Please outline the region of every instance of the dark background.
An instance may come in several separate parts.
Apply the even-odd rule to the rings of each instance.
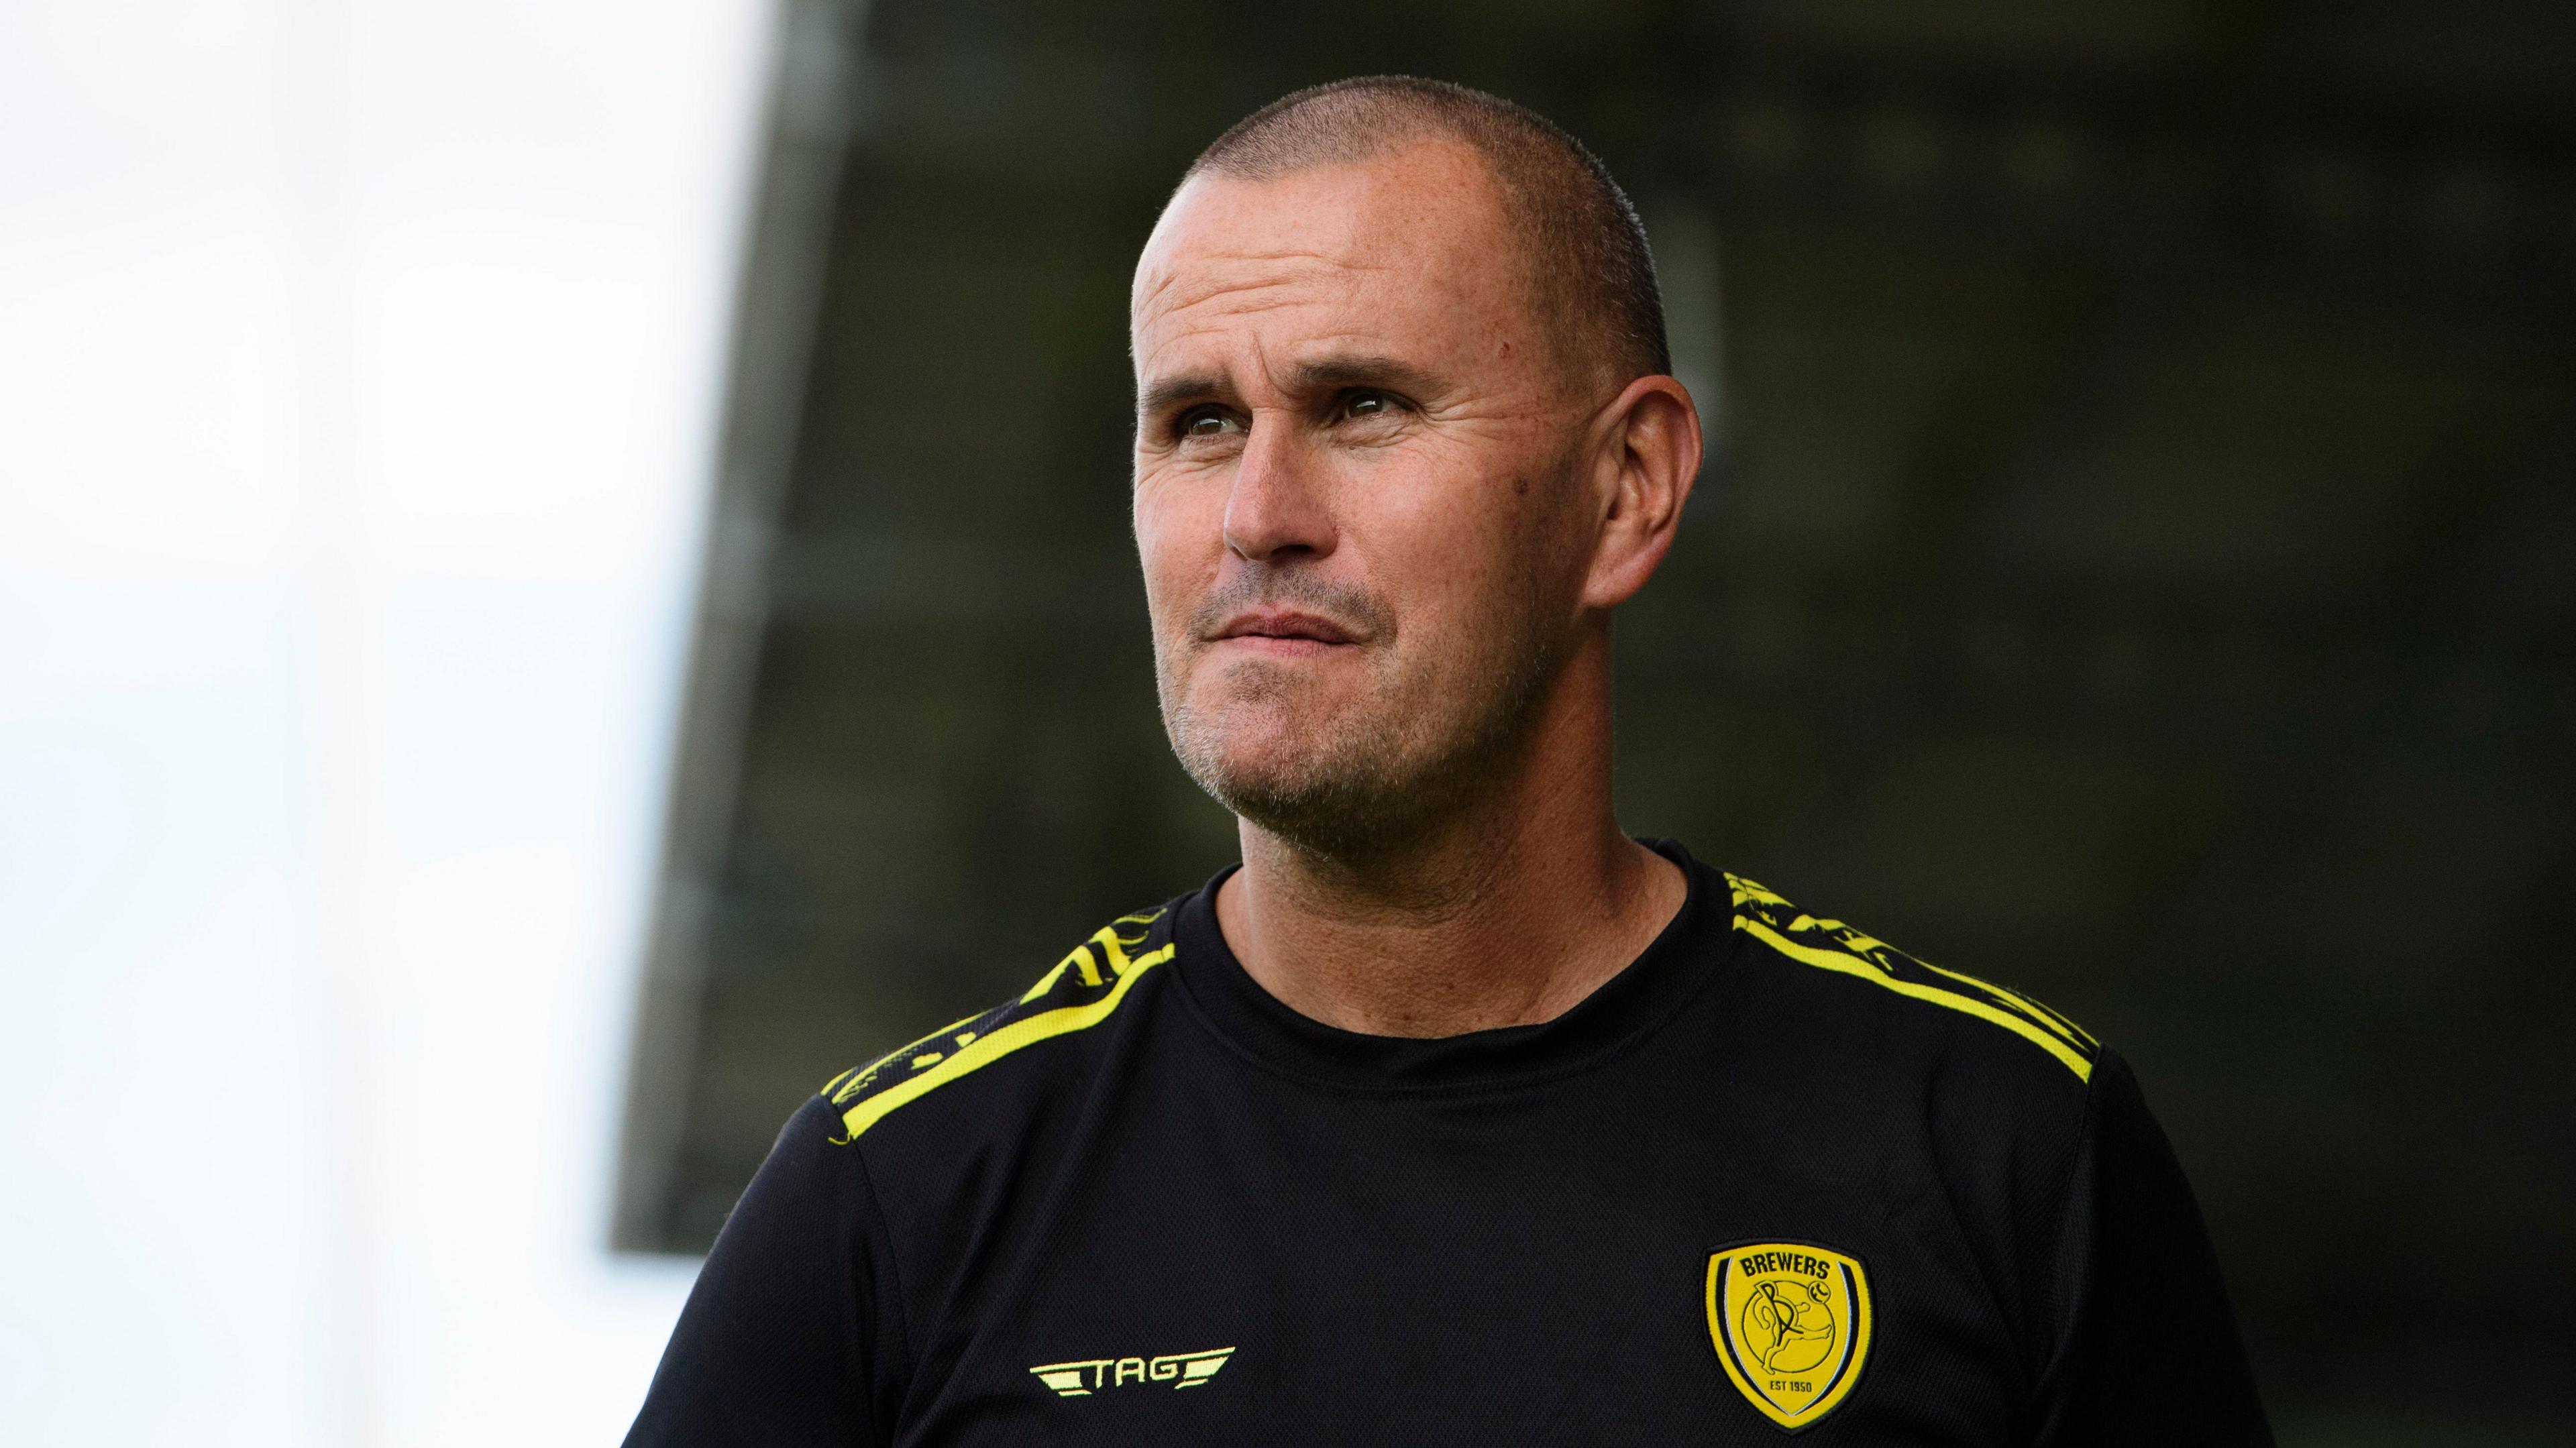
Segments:
[[[1401,70],[1489,87],[1555,117],[1602,153],[1644,211],[1663,272],[1679,361],[1718,443],[1673,558],[1620,625],[1622,819],[1937,961],[2026,987],[2131,1057],[2203,1195],[2260,1372],[2290,1444],[2563,1443],[2576,1428],[2576,992],[2554,906],[2576,886],[2576,658],[2575,51],[2561,4],[1820,3],[1120,4],[801,1],[791,25],[743,300],[730,424],[633,1092],[617,1238],[630,1249],[700,1252],[787,1113],[831,1073],[1015,992],[1103,920],[1193,885],[1233,855],[1231,825],[1167,756],[1126,522],[1129,412],[1124,299],[1133,257],[1180,168],[1224,125],[1299,84]]]

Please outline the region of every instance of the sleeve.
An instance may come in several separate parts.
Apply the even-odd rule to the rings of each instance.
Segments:
[[[2105,1050],[2095,1064],[2081,1143],[2056,1247],[2058,1346],[2041,1389],[2042,1448],[2193,1444],[2216,1448],[2274,1443],[2202,1216],[2168,1140],[2148,1110],[2133,1073],[2117,1056]]]
[[[755,1445],[866,1448],[882,1443],[875,1403],[892,1367],[881,1348],[900,1341],[892,1282],[868,1175],[854,1145],[834,1142],[841,1124],[828,1103],[817,1097],[795,1113],[723,1227],[678,1320],[626,1443],[627,1448],[751,1448]]]

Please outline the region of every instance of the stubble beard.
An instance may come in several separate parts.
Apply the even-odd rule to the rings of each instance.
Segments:
[[[1568,643],[1540,616],[1534,579],[1520,579],[1504,595],[1509,607],[1473,657],[1446,669],[1431,658],[1394,654],[1394,629],[1384,628],[1359,647],[1376,653],[1362,696],[1338,705],[1309,673],[1292,663],[1253,658],[1233,661],[1193,699],[1181,674],[1198,635],[1157,653],[1158,681],[1168,738],[1191,779],[1239,817],[1304,851],[1353,863],[1392,852],[1458,818],[1506,776],[1531,736],[1548,685],[1562,666]],[[1290,602],[1389,617],[1373,600],[1283,573],[1265,582],[1260,598]]]

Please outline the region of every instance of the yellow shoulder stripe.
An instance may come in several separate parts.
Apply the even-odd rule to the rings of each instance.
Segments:
[[[862,1071],[833,1078],[823,1092],[837,1103],[862,1090],[879,1070],[912,1053],[903,1079],[851,1102],[843,1114],[846,1144],[894,1110],[976,1070],[1035,1043],[1095,1025],[1113,1013],[1135,981],[1176,953],[1172,943],[1131,959],[1123,948],[1137,939],[1124,940],[1107,927],[1060,962],[1035,987],[1010,1006],[985,1015],[999,1019],[984,1032],[964,1031],[947,1043],[938,1039],[986,1017],[971,1017],[889,1054]],[[1115,980],[1106,993],[1091,1000],[1015,1016],[1011,1013],[1046,996],[1070,970],[1088,987],[1104,983],[1098,969],[1105,963]],[[954,1050],[924,1049],[953,1044]]]
[[[1885,966],[1887,955],[1896,955],[1935,974],[1976,988],[2081,1050],[2098,1048],[2098,1041],[2066,1017],[2034,999],[2009,988],[1914,957],[1837,920],[1816,918],[1801,913],[1789,922],[1788,931],[1793,934],[1813,927],[1826,932],[1847,950],[1869,962]]]
[[[1122,976],[1132,967],[1124,947],[1143,942],[1145,934],[1123,937],[1116,931],[1119,924],[1132,924],[1149,927],[1162,913],[1158,911],[1150,915],[1125,916],[1100,930],[1055,965],[1019,998],[1022,1004],[1033,1003],[1053,990],[1069,970],[1074,971],[1082,984],[1093,987],[1102,984],[1102,977],[1092,952],[1096,947],[1114,975]]]
[[[2069,1042],[2085,1049],[2098,1049],[2100,1042],[2082,1027],[2044,1003],[2013,989],[1921,960],[1917,956],[1916,961],[1933,972],[1971,985],[2016,1004],[2036,1020]]]
[[[1970,1015],[2007,1029],[2049,1052],[2082,1080],[2089,1081],[2098,1041],[2062,1014],[2019,992],[1920,960],[1839,921],[1808,916],[1765,887],[1729,873],[1735,911],[1733,923],[1791,960],[1865,980],[1902,995]],[[1908,978],[1915,969],[1969,987],[1975,994],[1954,989],[1932,980]],[[1819,944],[1791,938],[1812,932],[1823,937]]]
[[[2093,1063],[2057,1037],[2021,1016],[1961,994],[1893,977],[1866,961],[1845,952],[1816,948],[1792,941],[1757,920],[1738,915],[1736,924],[1784,955],[1810,965],[1866,980],[1902,995],[1936,1004],[1983,1019],[2012,1031],[2048,1051],[2082,1079],[2089,1081]]]
[[[878,1071],[908,1053],[917,1052],[940,1038],[971,1024],[980,1018],[981,1013],[952,1022],[928,1035],[890,1051],[863,1066],[843,1071],[826,1082],[818,1094],[830,1099],[846,1087],[855,1088],[863,1085]]]

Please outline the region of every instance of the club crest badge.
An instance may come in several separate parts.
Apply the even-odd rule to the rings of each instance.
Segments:
[[[1866,1364],[1875,1325],[1867,1273],[1859,1259],[1809,1243],[1759,1242],[1724,1248],[1710,1255],[1705,1278],[1705,1308],[1714,1346],[1726,1375],[1759,1413],[1777,1426],[1795,1432],[1822,1420],[1847,1398]]]

